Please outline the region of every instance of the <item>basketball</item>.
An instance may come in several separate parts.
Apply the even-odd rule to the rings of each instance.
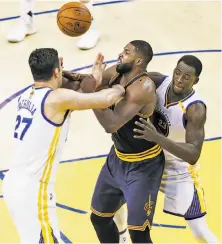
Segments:
[[[83,4],[79,2],[71,2],[64,4],[59,10],[57,16],[57,24],[60,30],[66,35],[72,37],[77,37],[87,32],[91,25],[92,19],[92,17],[90,12],[88,8]]]

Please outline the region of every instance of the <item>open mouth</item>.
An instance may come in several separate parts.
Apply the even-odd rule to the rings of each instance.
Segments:
[[[184,88],[177,85],[174,83],[174,87],[177,89],[182,89]]]
[[[118,62],[119,65],[120,63],[121,65],[122,61],[119,57]]]
[[[183,88],[178,86],[174,84],[173,90],[175,91],[173,92],[179,93],[183,91]]]

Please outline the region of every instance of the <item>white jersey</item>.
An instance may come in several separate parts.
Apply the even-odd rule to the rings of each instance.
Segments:
[[[24,176],[31,176],[32,178],[42,182],[54,182],[57,169],[64,144],[66,140],[68,129],[68,123],[70,115],[69,111],[67,111],[64,117],[64,121],[60,124],[55,124],[46,117],[44,113],[44,104],[47,96],[52,90],[49,88],[35,88],[33,95],[32,92],[32,88],[27,89],[18,99],[16,121],[14,135],[14,139],[16,142],[15,155],[11,166],[10,171],[19,173]]]
[[[155,109],[155,119],[154,124],[163,135],[176,142],[185,142],[185,135],[186,131],[185,129],[186,123],[186,119],[185,114],[187,110],[192,104],[197,103],[203,103],[197,93],[193,89],[188,96],[181,100],[181,101],[168,104],[167,99],[167,93],[171,83],[170,77],[166,77],[162,84],[158,87],[157,92],[157,105]],[[164,173],[163,178],[168,177],[172,177],[172,179],[178,178],[182,179],[188,176],[192,176],[192,178],[196,177],[197,172],[196,169],[200,167],[198,163],[193,166],[181,159],[177,157],[165,150],[164,150],[166,162],[165,170]]]

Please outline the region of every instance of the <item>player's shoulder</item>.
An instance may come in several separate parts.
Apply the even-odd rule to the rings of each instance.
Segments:
[[[156,90],[154,82],[148,76],[144,76],[139,78],[127,89],[126,96],[127,100],[130,102],[142,104],[146,104],[148,100],[153,99],[153,97],[155,94]]]
[[[196,123],[207,120],[206,119],[206,116],[207,112],[205,103],[203,101],[199,100],[193,102],[187,107],[186,112],[186,114],[188,119],[194,121]]]
[[[148,76],[147,75],[140,78],[138,78],[138,84],[139,84],[141,89],[140,91],[141,93],[146,92],[144,93],[155,91],[156,88],[155,85],[154,81]]]
[[[192,114],[190,115],[194,114],[199,113],[203,114],[206,113],[206,105],[203,101],[199,100],[200,101],[195,101],[188,105],[187,109],[185,110],[187,110],[187,114]]]
[[[54,104],[56,105],[60,103],[65,99],[68,98],[69,94],[72,93],[72,94],[77,92],[68,89],[62,88],[57,88],[59,89],[51,90],[51,91],[48,95],[45,100],[45,104],[49,104],[53,105]]]
[[[200,95],[196,90],[193,90],[188,98],[184,102],[186,109],[186,113],[190,114],[201,113],[199,114],[206,113],[207,107],[205,102]]]

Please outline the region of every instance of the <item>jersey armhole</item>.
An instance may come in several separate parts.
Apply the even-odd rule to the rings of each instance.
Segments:
[[[44,112],[44,109],[45,101],[50,92],[54,91],[52,90],[48,90],[50,91],[47,91],[42,100],[41,105],[41,113],[44,119],[49,123],[54,126],[58,127],[63,125],[69,113],[69,110],[68,110],[65,112],[63,121],[60,123],[56,123],[47,118]]]

